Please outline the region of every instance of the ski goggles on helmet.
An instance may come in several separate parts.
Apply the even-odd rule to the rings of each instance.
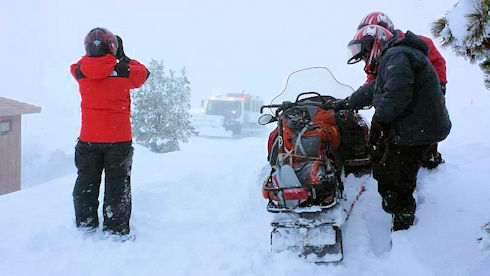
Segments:
[[[362,60],[363,57],[361,53],[362,51],[362,47],[361,43],[352,43],[354,44],[349,43],[348,48],[348,57],[347,55],[348,60],[347,63],[350,64],[354,64]]]
[[[354,64],[362,60],[365,60],[370,54],[374,41],[374,37],[370,36],[365,36],[360,40],[352,40],[348,45],[348,59],[347,63],[350,64]]]

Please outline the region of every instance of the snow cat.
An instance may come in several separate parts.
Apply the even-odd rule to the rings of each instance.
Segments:
[[[284,90],[272,100],[271,104],[262,106],[261,113],[267,108],[270,112],[259,117],[259,124],[264,125],[275,122],[278,127],[270,134],[268,160],[271,166],[271,172],[263,184],[262,191],[263,195],[268,201],[267,210],[273,214],[271,237],[271,252],[292,251],[314,263],[340,262],[343,258],[342,235],[342,226],[346,221],[364,186],[360,187],[358,195],[344,193],[343,181],[347,174],[352,173],[357,177],[370,174],[371,162],[368,141],[368,125],[357,111],[347,110],[333,111],[333,101],[350,96],[354,92],[351,87],[338,83],[328,68],[316,67],[296,71],[289,75]]]
[[[264,103],[259,97],[243,93],[230,93],[223,95],[215,96],[202,100],[201,105],[202,114],[192,117],[192,123],[199,136],[230,137],[249,134],[260,130],[257,120],[260,115],[260,108]]]

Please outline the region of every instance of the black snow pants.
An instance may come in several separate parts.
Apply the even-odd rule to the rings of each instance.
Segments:
[[[396,145],[392,143],[384,143],[380,142],[376,150],[373,155],[373,176],[378,182],[378,191],[382,198],[382,206],[385,211],[392,214],[414,214],[416,209],[416,203],[413,194],[416,186],[417,174],[420,167],[420,163],[429,145],[406,146]]]
[[[94,228],[98,227],[98,214],[97,212],[99,203],[98,198],[102,172],[104,169],[105,175],[105,187],[103,209],[103,230],[111,233],[124,235],[130,233],[129,222],[131,211],[131,201],[130,174],[132,162],[133,149],[131,141],[116,143],[89,143],[79,140],[76,146],[75,153],[75,163],[78,170],[78,175],[73,192],[73,197],[77,228]]]

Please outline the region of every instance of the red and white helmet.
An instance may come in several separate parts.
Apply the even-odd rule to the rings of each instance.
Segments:
[[[393,37],[393,34],[387,29],[378,25],[367,25],[358,30],[355,36],[348,44],[349,55],[348,64],[353,64],[363,60],[366,62],[365,72],[369,74],[375,74],[376,72],[378,59],[387,41]]]
[[[359,30],[363,27],[369,25],[378,25],[383,27],[387,29],[391,32],[393,33],[394,31],[394,25],[389,17],[385,14],[381,12],[372,12],[363,18],[359,25],[357,29]]]

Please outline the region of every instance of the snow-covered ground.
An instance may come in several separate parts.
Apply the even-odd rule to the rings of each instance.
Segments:
[[[468,275],[488,275],[490,260],[488,254],[481,250],[477,240],[481,224],[489,219],[490,188],[486,173],[490,159],[490,144],[486,141],[490,124],[480,114],[486,110],[470,108],[456,112],[452,138],[441,144],[440,149],[447,163],[432,171],[422,169],[419,174],[417,224],[412,229],[390,234],[390,217],[382,211],[374,180],[368,179],[367,188],[344,227],[344,261],[337,265],[317,265],[306,262],[290,253],[271,254],[269,245],[270,217],[260,191],[261,182],[267,173],[265,137],[253,137],[238,139],[214,139],[195,137],[178,152],[166,154],[155,154],[137,145],[132,176],[133,200],[132,230],[136,235],[136,241],[122,243],[104,239],[100,230],[95,233],[82,233],[76,230],[70,193],[76,176],[71,175],[28,189],[0,197],[0,269],[2,275],[280,275]],[[458,121],[478,120],[483,126],[480,130],[471,129]],[[361,180],[351,176],[346,181],[347,186]],[[393,239],[393,248],[389,249],[390,235]]]

